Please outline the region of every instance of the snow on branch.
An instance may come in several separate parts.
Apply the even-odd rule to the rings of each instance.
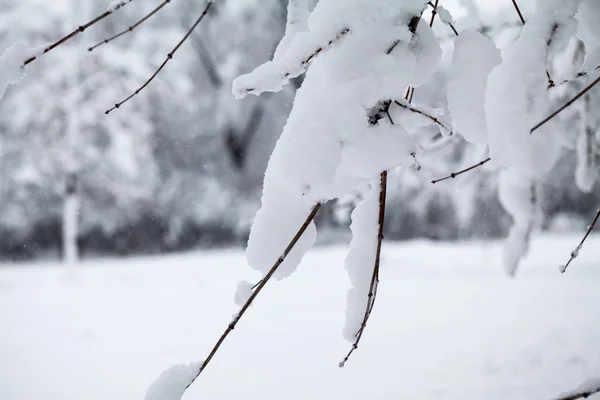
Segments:
[[[574,400],[588,398],[588,397],[600,392],[600,378],[595,378],[584,382],[576,389],[572,391],[564,393],[558,397],[552,400]]]
[[[172,58],[177,51],[189,37],[195,29],[205,17],[214,1],[215,0],[208,0],[206,7],[204,9],[198,18],[192,26],[183,37],[171,51],[163,62],[146,82],[126,98],[105,111],[105,114],[108,114],[114,110],[118,109],[118,108],[141,92],[145,88],[150,84]]]
[[[449,26],[452,30],[455,36],[460,36],[454,25],[455,22],[450,12],[443,7],[438,5],[439,1],[440,0],[436,0],[434,5],[430,0],[427,4],[432,8],[432,14],[429,26],[432,27],[435,20],[435,16],[439,14],[441,20],[444,24]]]
[[[164,0],[161,4],[137,22],[126,29],[117,34],[99,42],[96,44],[88,48],[88,51],[92,51],[103,44],[107,44],[129,32],[131,32],[136,28],[154,15],[159,11],[166,5],[170,3],[173,0]]]
[[[432,113],[422,110],[418,109],[414,107],[410,103],[405,103],[394,99],[394,104],[410,112],[415,113],[429,120],[439,126],[445,134],[444,136],[453,136],[453,129],[447,125],[441,122],[437,117],[432,115]],[[411,93],[414,93],[414,89],[413,87]],[[410,101],[412,98],[412,94],[409,99]]]
[[[582,249],[583,245],[594,228],[600,217],[600,208],[599,208],[595,217],[591,224],[589,225],[586,233],[584,237],[579,244],[571,253],[570,258],[566,264],[559,267],[560,273],[564,273],[573,260],[578,257],[579,253]]]
[[[311,225],[321,207],[321,203],[317,203],[312,210],[289,243],[281,255],[275,262],[270,269],[259,283],[253,287],[245,288],[242,291],[238,290],[235,296],[239,299],[241,292],[252,292],[243,305],[237,314],[227,327],[212,349],[208,356],[203,362],[194,364],[189,367],[182,370],[182,374],[171,374],[172,368],[179,369],[178,365],[169,369],[163,373],[157,382],[149,389],[148,393],[163,393],[164,389],[162,389],[164,385],[170,386],[172,380],[167,378],[162,379],[163,375],[169,377],[173,375],[177,375],[177,382],[185,382],[185,387],[181,390],[180,385],[176,383],[174,389],[167,392],[174,394],[170,397],[155,397],[146,395],[146,400],[156,400],[160,399],[175,400],[179,400],[186,390],[189,388],[205,369],[217,352],[227,337],[235,328],[237,324],[251,305],[254,300],[266,285],[299,241],[305,232]],[[193,369],[191,374],[189,368]]]
[[[572,78],[563,80],[557,83],[553,81],[549,84],[548,89],[559,87],[563,85],[571,83],[580,78],[585,77],[591,74],[596,71],[600,70],[600,65],[598,65],[592,70],[579,72],[573,77]]]
[[[387,192],[387,171],[382,171],[380,178],[378,205],[375,201],[374,192],[367,199],[359,204],[352,215],[352,227],[353,237],[351,245],[352,250],[348,256],[346,264],[354,287],[348,291],[347,320],[345,330],[345,336],[350,338],[355,337],[351,348],[338,367],[343,368],[353,352],[357,349],[373,309],[379,284],[379,274],[382,242],[384,237],[383,232],[385,217],[385,208]],[[364,265],[371,253],[370,248],[373,241],[376,243],[374,255],[374,263],[368,291],[364,314],[357,331],[354,325],[356,311],[360,307],[355,307],[355,303],[359,302],[362,294],[359,286],[365,282],[361,277]],[[375,216],[368,214],[372,205],[376,206],[373,211],[378,210],[377,226],[373,226],[377,233],[374,239],[372,229],[364,229],[371,225],[370,220]]]
[[[259,95],[266,91],[278,91],[291,79],[297,77],[305,72],[312,60],[322,53],[326,51],[350,32],[350,28],[344,27],[334,36],[323,44],[311,37],[307,38],[307,42],[292,42],[291,46],[297,45],[293,49],[282,56],[280,60],[275,59],[262,65],[249,74],[238,77],[234,82],[233,87],[233,92],[236,98],[242,98],[249,94]]]
[[[69,34],[41,50],[39,53],[32,56],[26,59],[23,63],[22,67],[24,67],[30,63],[41,57],[42,55],[47,53],[71,39],[80,33],[84,32],[88,28],[94,25],[131,2],[134,0],[119,0],[121,1],[116,1],[110,4],[106,11],[99,15],[95,18],[83,25],[81,25]]]

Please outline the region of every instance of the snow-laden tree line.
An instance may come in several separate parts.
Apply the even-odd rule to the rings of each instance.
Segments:
[[[285,28],[287,2],[280,0],[235,2],[226,0],[213,3],[204,19],[152,83],[119,110],[103,118],[103,112],[141,86],[152,74],[204,10],[206,3],[179,0],[132,2],[75,35],[16,73],[21,83],[9,86],[0,107],[0,204],[0,258],[62,256],[62,237],[65,233],[85,257],[101,253],[156,252],[219,244],[245,243],[253,217],[260,204],[262,177],[269,157],[289,112],[301,75],[279,93],[235,100],[231,94],[232,80],[270,58]],[[497,198],[499,170],[492,162],[459,179],[434,185],[429,182],[487,159],[485,145],[468,143],[461,135],[453,135],[420,155],[421,170],[406,168],[390,170],[385,230],[387,240],[421,237],[437,239],[506,237],[512,219]],[[107,7],[99,1],[4,1],[0,5],[0,53],[12,48],[3,58],[33,55],[84,23],[104,13]],[[583,230],[600,199],[597,187],[581,186],[588,191],[581,191],[574,176],[584,176],[586,162],[578,162],[574,154],[591,148],[592,141],[581,137],[563,145],[559,158],[538,188],[540,214],[534,229],[563,228]],[[442,110],[442,119],[449,117],[447,87],[450,83],[454,34],[449,27],[437,23],[432,26],[443,53],[433,73],[414,93],[414,101]],[[501,14],[487,15],[475,7],[457,17],[456,30],[478,30],[503,48],[519,35],[522,25],[509,0]],[[558,48],[549,69],[555,70],[557,87],[548,92],[554,105],[566,100],[590,80],[586,76],[565,86],[558,83],[575,75],[585,53],[580,42],[570,41],[566,48]],[[352,194],[339,201],[328,202],[316,221],[321,227],[320,241],[347,240],[351,209],[359,199]],[[584,124],[581,115],[596,115],[593,91],[586,102],[578,103],[556,118],[564,127]],[[427,139],[440,135],[432,125],[419,128]],[[577,224],[565,227],[561,222],[566,215]],[[125,32],[105,44],[104,40]],[[589,112],[580,109],[589,103]],[[568,130],[576,135],[580,128]],[[77,195],[67,194],[70,187]]]
[[[523,14],[516,0],[511,2],[522,26],[501,50],[487,34],[493,27],[478,26],[462,29],[440,1],[412,0],[322,0],[315,4],[305,0],[288,0],[285,30],[271,58],[247,74],[227,63],[217,69],[213,52],[201,51],[207,80],[216,87],[222,70],[231,73],[233,98],[254,98],[252,117],[243,124],[242,130],[256,123],[251,120],[266,110],[257,100],[295,85],[293,103],[289,117],[269,159],[264,176],[259,209],[252,222],[246,254],[249,265],[263,275],[256,283],[240,282],[234,298],[241,307],[203,362],[167,369],[148,390],[147,400],[176,399],[198,378],[271,278],[284,279],[291,276],[318,237],[315,222],[318,213],[332,201],[350,205],[352,238],[346,264],[352,287],[348,290],[344,336],[351,348],[338,365],[343,368],[359,345],[376,300],[390,175],[407,171],[431,185],[451,187],[454,181],[478,174],[484,183],[493,172],[498,176],[497,201],[511,218],[502,258],[507,273],[512,276],[527,253],[532,234],[543,225],[546,212],[543,199],[553,194],[543,186],[572,158],[575,190],[597,194],[600,157],[600,30],[600,3],[596,0],[539,0],[530,16]],[[158,67],[142,71],[147,77],[115,94],[114,77],[106,78],[110,84],[90,90],[93,100],[107,89],[112,99],[105,111],[107,124],[133,125],[130,134],[143,132],[144,112],[154,115],[153,99],[173,113],[190,106],[168,91],[151,94],[149,88],[164,85],[185,88],[176,66],[166,81],[154,82],[183,54],[179,49],[209,15],[215,1],[208,1]],[[35,161],[41,163],[55,145],[60,153],[52,158],[65,182],[63,237],[78,234],[72,218],[80,206],[78,195],[88,161],[100,164],[111,152],[78,154],[87,147],[79,145],[87,120],[84,113],[77,113],[66,125],[58,144],[45,142]],[[47,54],[112,14],[125,8],[134,0],[121,0],[59,41],[33,50],[17,44],[4,53],[0,67],[6,84],[18,83],[29,64],[41,65]],[[165,0],[128,28],[89,47],[92,53],[133,31],[172,2]],[[428,179],[442,167],[452,167],[444,151],[462,147],[461,158],[476,155],[474,164]],[[600,216],[600,210],[589,213],[588,227],[558,270],[564,273],[581,250]],[[218,122],[229,121],[239,106],[225,90],[212,109]],[[88,96],[80,94],[84,85],[69,74],[60,85],[72,84],[78,96],[65,98],[61,112],[77,109]],[[143,191],[154,172],[143,163],[129,171],[141,181],[119,181],[134,191]],[[593,380],[560,399],[583,398],[600,391],[600,382]],[[132,137],[129,144],[115,146],[118,151],[151,152],[144,137]],[[236,128],[223,123],[227,146],[245,139],[228,131]],[[96,66],[125,60],[109,53],[96,59]],[[452,38],[433,31],[436,16]],[[450,60],[443,60],[443,46],[449,41],[454,48]],[[242,13],[242,20],[257,18],[262,9],[254,4],[252,17]],[[473,17],[478,17],[474,2],[465,2]],[[245,153],[233,156],[234,164],[244,163]],[[78,78],[84,66],[73,57]],[[236,4],[226,15],[231,15],[246,7]],[[107,174],[99,185],[114,184]],[[88,167],[92,174],[102,168]],[[219,32],[219,39],[232,32]],[[145,44],[155,50],[153,41]]]

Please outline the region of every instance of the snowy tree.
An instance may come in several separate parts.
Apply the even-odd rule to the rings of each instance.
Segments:
[[[352,286],[348,292],[344,336],[352,346],[340,364],[342,368],[359,345],[375,303],[378,287],[389,174],[403,169],[427,175],[427,156],[458,141],[464,150],[470,142],[482,160],[431,183],[440,183],[489,165],[499,171],[499,202],[513,219],[505,246],[504,267],[512,276],[527,253],[532,232],[542,223],[541,188],[566,149],[577,155],[577,186],[590,192],[598,175],[598,117],[594,109],[600,45],[596,22],[600,13],[596,0],[564,0],[538,1],[535,11],[526,19],[514,0],[513,4],[524,27],[502,49],[477,29],[458,30],[451,14],[436,1],[416,0],[393,1],[387,0],[321,0],[313,9],[306,0],[290,0],[287,9],[287,26],[271,60],[233,81],[233,95],[238,98],[280,91],[296,78],[305,77],[295,95],[292,110],[268,163],[264,178],[261,205],[252,225],[246,254],[249,265],[263,275],[256,285],[241,282],[235,299],[242,306],[204,362],[167,370],[151,388],[146,398],[180,398],[206,367],[224,341],[271,278],[284,279],[291,275],[316,240],[315,218],[324,203],[338,199],[358,199],[352,215],[352,238],[346,264]],[[248,119],[238,127],[228,110],[240,110],[229,104],[230,98],[219,96],[215,102],[216,124],[227,132],[226,138],[234,166],[244,164],[247,130],[264,111],[259,100],[253,100]],[[441,40],[432,27],[436,18],[457,36],[446,86],[436,94],[444,97],[440,108],[417,95],[427,87],[444,61]],[[199,46],[203,65],[223,63],[218,75],[209,71],[207,79],[214,88],[242,70],[235,57],[223,60]],[[213,1],[209,1],[193,26],[148,81],[106,111],[115,112],[145,89],[208,13]],[[558,67],[557,59],[574,48],[585,55],[570,76]],[[561,119],[566,109],[577,110],[581,128],[574,136]],[[576,247],[562,273],[577,255],[600,216],[599,210],[580,244]],[[566,89],[561,100],[560,90],[580,81],[583,87],[572,94]],[[577,399],[600,389],[585,387]],[[245,3],[227,14],[247,11]],[[473,2],[464,2],[474,15],[477,11]],[[579,108],[571,107],[577,100],[582,104]],[[430,7],[431,20],[424,19]]]

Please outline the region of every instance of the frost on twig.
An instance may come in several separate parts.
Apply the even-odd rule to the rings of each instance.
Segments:
[[[126,5],[132,2],[134,0],[120,0],[114,2],[110,4],[106,11],[99,15],[95,18],[85,24],[79,26],[73,31],[67,35],[57,41],[46,47],[39,53],[28,58],[23,62],[22,67],[27,65],[37,59],[41,56],[51,51],[74,37],[78,34],[84,32],[88,28],[94,25]]]
[[[580,384],[578,388],[574,390],[564,393],[552,400],[575,400],[588,398],[588,397],[600,392],[600,378],[596,378],[594,379],[590,379]]]
[[[94,45],[88,48],[88,51],[92,51],[103,44],[107,44],[116,39],[124,35],[129,32],[131,32],[136,28],[154,15],[159,11],[166,5],[170,3],[173,0],[165,0],[149,13],[137,22],[121,32],[101,41]]]
[[[183,37],[171,51],[167,56],[163,62],[146,82],[125,99],[117,103],[111,108],[106,110],[104,114],[108,114],[114,110],[118,109],[118,108],[141,92],[145,88],[150,84],[172,58],[177,51],[189,37],[196,28],[204,18],[207,14],[214,0],[208,0],[206,7],[204,9],[198,18],[192,26]]]
[[[594,228],[600,217],[600,209],[598,209],[594,219],[590,225],[589,225],[585,235],[579,244],[571,253],[570,258],[566,264],[559,267],[560,273],[564,273],[573,260],[578,257],[579,253],[588,237]]]

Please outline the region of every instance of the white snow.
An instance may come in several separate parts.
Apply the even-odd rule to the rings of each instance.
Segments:
[[[236,290],[234,298],[237,305],[241,307],[246,303],[251,296],[253,292],[253,284],[247,281],[241,280],[243,281],[238,282],[237,290]]]
[[[562,393],[560,397],[563,398],[585,393],[600,392],[600,377],[596,377],[594,378],[590,378],[581,383],[576,389]],[[594,397],[600,397],[600,395],[598,395]],[[583,398],[585,396],[580,396]]]
[[[293,279],[270,282],[184,398],[195,399],[283,399],[294,400],[343,398],[348,400],[405,398],[461,400],[468,399],[505,400],[550,399],[579,386],[586,379],[598,376],[600,369],[600,321],[597,306],[600,302],[600,237],[592,234],[569,274],[560,274],[554,266],[568,256],[574,245],[581,240],[581,234],[533,238],[530,251],[515,281],[506,278],[500,264],[502,243],[434,243],[423,241],[402,244],[384,243],[380,285],[376,305],[358,351],[343,371],[338,368],[339,359],[348,352],[348,343],[338,335],[344,324],[345,299],[350,283],[342,264],[347,247],[319,248],[309,253]],[[169,366],[203,360],[230,321],[230,317],[238,308],[231,299],[239,279],[253,280],[255,274],[247,268],[242,252],[233,251],[85,262],[72,275],[60,264],[1,265],[0,270],[0,399],[123,400],[142,399],[151,383]]]
[[[575,17],[578,21],[577,30],[577,36],[584,43],[586,50],[586,58],[583,66],[584,70],[590,70],[600,65],[600,24],[598,24],[598,16],[600,16],[600,2],[596,0],[584,0],[580,5],[577,13]]]
[[[490,40],[476,31],[466,31],[456,38],[452,66],[452,75],[448,87],[448,107],[452,115],[455,128],[467,141],[478,144],[488,144],[488,139],[484,103],[488,77],[493,68],[502,62],[500,52]]]
[[[440,5],[438,5],[436,9],[439,16],[441,20],[444,24],[455,24],[455,22],[451,14],[447,9]]]
[[[180,400],[186,389],[191,383],[196,376],[201,365],[201,363],[193,363],[188,365],[175,365],[162,372],[157,380],[153,382],[146,393],[144,400]]]
[[[371,300],[368,296],[376,255],[379,227],[378,223],[380,186],[379,182],[375,181],[365,199],[358,204],[352,214],[351,230],[353,234],[349,252],[347,256],[345,264],[352,286],[347,293],[346,308],[346,321],[343,331],[344,338],[350,342],[354,342],[363,320],[367,308]]]
[[[106,11],[111,12],[112,12],[116,11],[133,1],[134,0],[115,0],[109,4]]]

